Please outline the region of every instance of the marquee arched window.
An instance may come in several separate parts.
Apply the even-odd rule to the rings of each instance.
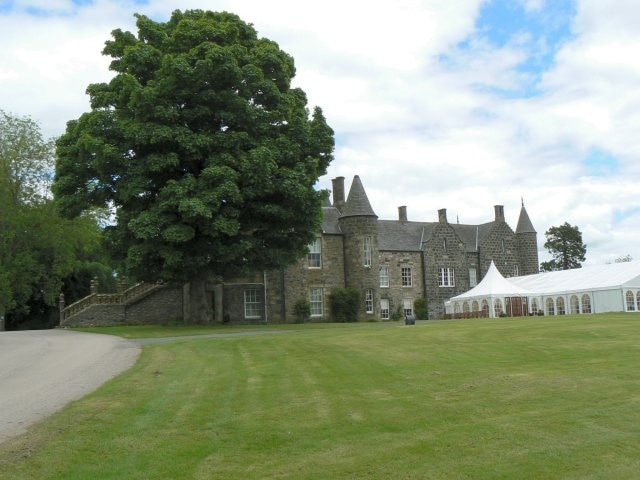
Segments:
[[[531,312],[533,315],[537,315],[539,309],[537,299],[533,298],[532,300],[531,298]]]
[[[565,302],[563,297],[557,297],[556,302],[557,311],[557,315],[565,315],[566,311],[565,310]]]
[[[487,300],[483,298],[482,303],[482,316],[484,317],[488,317],[489,315],[489,305]]]
[[[570,298],[570,313],[573,314],[578,314],[580,313],[579,306],[579,300],[577,296],[578,295],[572,295]]]
[[[463,313],[469,313],[470,310],[469,303],[468,301],[464,301],[463,306]]]
[[[479,311],[479,305],[477,301],[478,300],[473,300],[472,305],[472,311],[475,312]],[[639,297],[639,302],[640,300],[640,295]]]
[[[582,299],[582,314],[591,313],[591,300],[589,295],[587,294],[583,294]]]
[[[454,312],[455,314],[459,314],[460,312],[460,304],[458,302],[454,302]]]
[[[636,295],[636,300],[637,310],[640,311],[640,291],[638,291]]]
[[[501,299],[497,298],[494,301],[494,315],[497,317],[501,315],[503,311]]]
[[[546,314],[549,315],[555,315],[554,302],[552,298],[547,298],[546,303]]]
[[[632,291],[628,290],[626,293],[626,310],[629,311],[635,311],[635,299],[634,295]]]

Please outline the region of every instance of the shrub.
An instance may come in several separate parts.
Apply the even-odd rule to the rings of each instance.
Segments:
[[[403,317],[403,313],[401,307],[397,307],[395,311],[392,313],[391,318],[392,321],[398,321],[402,319]]]
[[[416,318],[420,320],[428,320],[428,313],[427,302],[425,298],[417,298],[414,303],[414,309]]]
[[[294,305],[294,312],[296,320],[296,323],[303,323],[308,320],[311,312],[310,302],[306,299],[299,299]]]
[[[360,295],[357,289],[349,288],[336,288],[331,291],[330,298],[331,313],[334,321],[339,322],[353,322],[357,321],[360,308]]]

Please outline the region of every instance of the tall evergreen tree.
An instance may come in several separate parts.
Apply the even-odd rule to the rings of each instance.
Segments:
[[[577,226],[573,226],[566,222],[563,225],[550,227],[545,233],[546,239],[544,246],[552,256],[552,260],[541,263],[541,271],[567,270],[567,269],[580,268],[585,260],[586,246],[582,241],[582,235]]]

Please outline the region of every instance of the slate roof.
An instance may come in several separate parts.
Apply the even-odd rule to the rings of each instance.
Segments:
[[[322,210],[323,215],[322,224],[322,232],[326,234],[341,234],[342,232],[339,225],[338,219],[341,215],[339,210],[335,207],[330,206],[328,207],[323,207]]]
[[[537,233],[533,225],[523,204],[521,208],[520,214],[515,234],[516,233]]]
[[[422,243],[429,239],[437,222],[404,222],[396,220],[378,220],[378,245],[380,250],[395,251],[420,251]],[[454,230],[459,237],[465,244],[467,252],[473,252],[477,251],[479,243],[487,236],[494,222],[490,222],[482,225],[473,225],[449,224]]]
[[[372,216],[377,217],[371,206],[361,181],[358,175],[356,175],[353,180],[344,209],[342,213],[343,216]]]
[[[378,246],[379,250],[394,251],[421,251],[421,243],[424,238],[424,231],[431,229],[433,224],[422,222],[403,222],[395,220],[378,220]]]
[[[439,222],[421,222],[394,220],[378,220],[378,244],[379,250],[417,252],[421,251],[423,242],[429,240],[435,227]],[[348,196],[341,213],[335,206],[325,203],[323,207],[323,220],[322,225],[323,233],[330,234],[342,234],[339,222],[339,217],[364,216],[377,217],[369,201],[359,176],[355,175]],[[487,237],[495,222],[490,222],[478,225],[449,224],[464,244],[467,252],[476,252],[480,243]],[[519,219],[523,222],[528,221],[522,228],[533,228],[525,210]]]

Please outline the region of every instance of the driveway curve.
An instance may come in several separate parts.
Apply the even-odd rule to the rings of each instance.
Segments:
[[[60,409],[70,402],[95,390],[108,380],[132,366],[140,353],[140,346],[135,342],[112,336],[56,329],[8,332],[0,332],[0,443],[25,432],[29,426]]]

